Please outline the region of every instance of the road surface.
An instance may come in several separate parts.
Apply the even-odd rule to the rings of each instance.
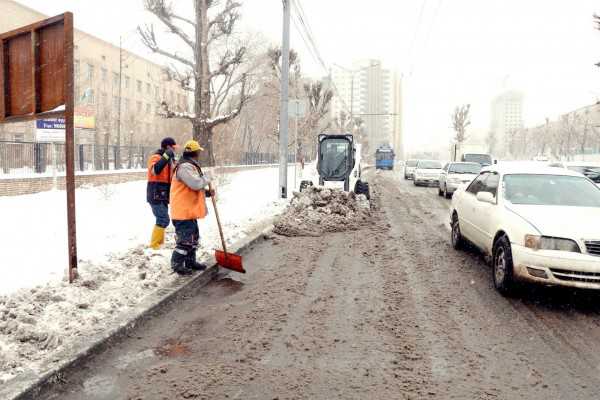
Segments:
[[[498,295],[492,287],[489,267],[476,252],[456,252],[449,246],[448,201],[438,196],[434,188],[416,188],[395,172],[377,172],[371,180],[374,191],[374,223],[359,231],[332,234],[315,238],[288,238],[276,236],[257,244],[243,255],[248,275],[234,275],[209,284],[199,295],[181,302],[173,309],[139,327],[133,335],[97,357],[69,379],[37,397],[41,399],[282,399],[597,399],[600,385],[600,296],[587,292],[527,287],[511,300]]]

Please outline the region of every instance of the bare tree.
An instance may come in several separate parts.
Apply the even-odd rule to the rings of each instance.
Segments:
[[[467,105],[457,106],[452,116],[453,129],[454,129],[456,133],[455,140],[458,144],[462,144],[466,139],[466,129],[471,123],[469,114],[470,110],[470,104],[465,104]]]
[[[306,114],[299,130],[298,148],[295,150],[300,158],[303,152],[303,145],[311,146],[318,134],[322,133],[331,126],[331,121],[326,120],[330,112],[330,106],[333,96],[332,90],[325,88],[322,81],[317,81],[306,83],[303,88],[307,103],[307,107]]]
[[[493,154],[496,148],[497,144],[497,138],[496,133],[494,130],[490,130],[487,135],[486,138],[486,143],[488,146],[488,153]]]
[[[172,45],[160,45],[152,24],[137,29],[145,46],[155,53],[165,57],[172,62],[165,70],[169,79],[177,81],[183,89],[192,93],[194,97],[194,108],[193,113],[180,112],[164,98],[161,103],[163,115],[168,118],[186,118],[191,122],[193,129],[193,137],[201,142],[207,151],[202,154],[202,162],[208,165],[214,165],[213,136],[215,128],[236,118],[250,98],[248,71],[244,71],[247,52],[247,45],[236,39],[235,28],[241,16],[240,11],[241,3],[233,0],[190,0],[194,7],[195,13],[193,19],[175,12],[172,3],[167,0],[144,0],[145,9],[155,15],[166,28],[168,33],[180,39],[187,49],[187,54],[182,54],[172,50]],[[235,97],[235,105],[230,101]]]

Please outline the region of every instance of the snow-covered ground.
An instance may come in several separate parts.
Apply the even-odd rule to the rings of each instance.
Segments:
[[[65,191],[55,191],[15,197],[0,197],[2,228],[0,232],[1,255],[0,274],[0,384],[29,368],[36,370],[38,365],[69,344],[69,339],[105,329],[120,314],[125,312],[146,296],[177,279],[170,269],[169,261],[174,241],[173,227],[168,227],[166,249],[153,251],[146,248],[154,222],[149,206],[145,201],[145,181],[78,189],[76,194],[78,251],[80,280],[70,286],[66,281],[67,249]],[[217,190],[219,210],[228,242],[235,242],[244,237],[263,221],[283,211],[286,202],[277,199],[279,169],[271,167],[228,174],[218,177]],[[214,214],[209,203],[209,216],[200,222],[201,236],[200,256],[206,256],[220,246]],[[289,184],[293,185],[293,168],[289,168]]]

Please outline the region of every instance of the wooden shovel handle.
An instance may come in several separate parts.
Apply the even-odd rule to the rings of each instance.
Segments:
[[[223,249],[224,252],[227,253],[226,245],[223,232],[217,207],[215,195],[211,193],[211,198],[216,218],[220,236]],[[212,186],[210,182],[208,185],[208,190],[212,193]]]

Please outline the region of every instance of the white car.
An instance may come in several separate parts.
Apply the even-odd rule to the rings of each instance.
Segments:
[[[481,170],[482,166],[478,163],[470,162],[450,162],[445,165],[439,178],[438,193],[439,195],[449,199],[459,186],[470,183],[477,175]]]
[[[404,166],[404,179],[406,180],[415,178],[414,177],[414,171],[416,166],[418,162],[418,160],[407,160]]]
[[[589,179],[573,171],[543,166],[513,165],[506,163],[485,168],[467,187],[461,187],[455,192],[451,205],[452,246],[459,250],[468,240],[492,259],[494,285],[501,293],[508,294],[515,280],[529,281],[542,284],[594,289],[600,289],[600,189]]]
[[[414,177],[413,182],[415,186],[421,185],[425,185],[438,184],[440,175],[442,172],[442,165],[440,161],[434,160],[419,160],[415,168],[414,173]]]

